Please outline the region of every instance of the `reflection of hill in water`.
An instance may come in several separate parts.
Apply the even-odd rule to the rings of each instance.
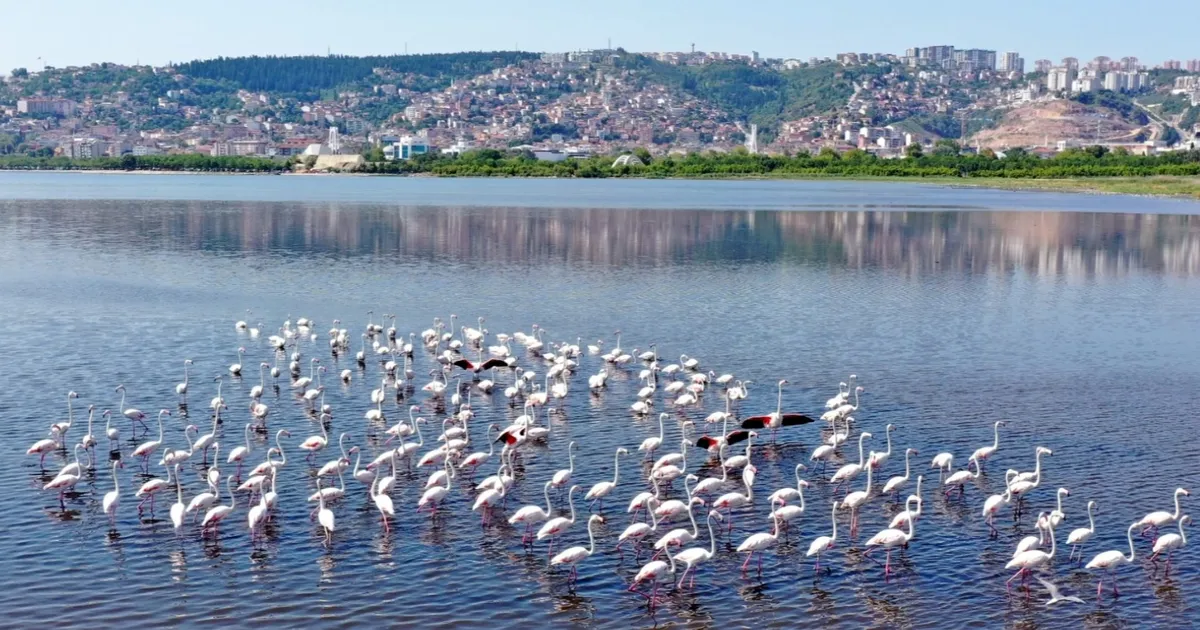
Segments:
[[[413,257],[471,263],[515,264],[561,262],[608,266],[670,264],[691,261],[711,263],[785,260],[852,267],[880,267],[907,271],[1024,269],[1035,273],[1104,274],[1141,270],[1186,275],[1200,273],[1200,219],[1186,216],[1016,212],[818,212],[480,208],[401,208],[397,207],[152,201],[146,202],[0,202],[0,215],[35,239],[51,232],[110,245],[254,254]]]

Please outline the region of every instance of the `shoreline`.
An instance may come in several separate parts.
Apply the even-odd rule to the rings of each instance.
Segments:
[[[709,181],[828,181],[835,180],[869,182],[910,183],[955,188],[978,188],[1015,191],[1160,197],[1193,200],[1200,199],[1200,176],[1092,177],[1059,178],[937,177],[897,176],[785,174],[773,175],[749,174],[731,176],[713,175],[654,177],[625,176],[610,179]],[[18,169],[0,168],[0,173],[64,173],[121,175],[282,176],[327,177],[397,177],[454,179],[466,176],[448,176],[429,173],[391,174],[344,172],[249,172],[206,170],[144,169],[128,170],[106,169]],[[571,177],[470,176],[482,179],[583,179]]]

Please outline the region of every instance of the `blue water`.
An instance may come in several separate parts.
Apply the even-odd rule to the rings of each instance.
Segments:
[[[366,623],[509,627],[543,624],[616,627],[669,625],[909,627],[1117,625],[1176,628],[1195,624],[1200,575],[1190,546],[1175,554],[1170,576],[1144,561],[1150,540],[1136,539],[1138,559],[1119,573],[1121,597],[1095,599],[1095,575],[1060,554],[1041,574],[1086,603],[1044,607],[1045,591],[1005,594],[1005,563],[1039,511],[1054,509],[1054,489],[1070,488],[1058,537],[1087,524],[1086,501],[1097,501],[1096,534],[1083,555],[1125,548],[1125,528],[1147,511],[1169,509],[1174,488],[1198,488],[1192,442],[1200,427],[1193,409],[1200,378],[1200,204],[1173,200],[952,189],[915,184],[836,182],[620,182],[0,173],[0,350],[6,358],[0,457],[5,536],[0,549],[13,568],[0,591],[0,604],[18,624],[47,618],[28,604],[60,593],[53,617],[62,624],[257,622],[357,627]],[[244,495],[217,537],[200,538],[198,527],[171,530],[165,494],[152,515],[137,516],[134,486],[145,478],[131,458],[130,421],[121,419],[122,503],[112,528],[98,506],[113,484],[106,464],[84,477],[61,509],[55,494],[40,487],[67,459],[53,453],[44,470],[23,450],[66,416],[66,391],[78,391],[75,414],[118,407],[117,383],[148,414],[167,407],[166,444],[186,448],[175,389],[185,357],[195,360],[186,420],[208,433],[212,377],[225,374],[221,459],[241,438],[257,363],[274,360],[265,338],[290,318],[313,317],[320,339],[298,350],[328,366],[326,400],[333,408],[332,436],[343,432],[371,458],[383,451],[382,427],[364,421],[381,366],[330,356],[326,331],[338,317],[356,349],[369,312],[394,314],[401,335],[455,314],[465,326],[484,315],[491,334],[545,327],[548,341],[612,342],[618,328],[626,350],[655,343],[666,364],[685,352],[710,369],[754,381],[742,416],[774,410],[774,382],[785,377],[784,409],[818,414],[841,380],[856,372],[865,390],[844,460],[857,461],[857,432],[870,430],[869,449],[884,450],[884,425],[894,422],[893,455],[876,481],[903,473],[903,448],[917,448],[912,475],[925,474],[925,512],[892,580],[862,555],[863,543],[902,507],[878,496],[864,508],[857,537],[849,538],[843,512],[828,574],[814,575],[804,552],[815,535],[828,535],[832,486],[810,470],[806,512],[757,572],[741,575],[741,557],[723,539],[691,589],[669,591],[656,609],[625,589],[642,561],[612,551],[631,496],[648,487],[636,453],[626,458],[593,555],[580,566],[577,585],[547,568],[543,542],[528,550],[501,517],[542,499],[542,483],[567,463],[567,444],[579,442],[574,479],[584,487],[611,477],[613,450],[658,434],[656,420],[631,415],[641,365],[619,370],[584,356],[564,401],[539,421],[552,429],[548,443],[523,448],[507,509],[482,528],[471,485],[459,478],[438,518],[413,513],[429,469],[402,473],[392,493],[397,513],[386,536],[364,487],[348,475],[331,548],[307,514],[315,473],[294,445],[321,429],[286,385],[267,391],[268,428],[292,430],[275,521],[258,541],[248,537]],[[752,448],[758,472],[753,506],[735,511],[732,545],[769,527],[766,499],[829,432],[818,423],[781,430],[777,442]],[[1032,470],[1035,444],[1054,449],[1022,519],[1002,513],[999,538],[989,538],[979,512],[984,497],[1001,489],[1004,469]],[[928,461],[939,451],[952,451],[960,468],[971,451],[991,442],[991,423],[1007,419],[999,451],[961,499],[939,496]],[[389,425],[415,402],[434,427],[446,414],[419,389],[436,362],[418,349],[412,399],[384,404]],[[472,393],[474,445],[492,422],[505,426],[521,413],[500,394]],[[665,451],[678,449],[681,422],[725,407],[718,388],[710,388],[700,406],[670,416]],[[184,501],[204,488],[199,459],[184,466]],[[706,477],[720,471],[699,448],[689,451],[689,470]],[[563,545],[587,544],[585,503]],[[606,391],[589,395],[585,377],[606,368],[611,374]],[[247,318],[265,330],[256,341],[234,330],[233,321]],[[226,373],[239,345],[247,349],[241,380]],[[547,365],[521,351],[520,366],[544,376]],[[266,433],[253,435],[252,462],[262,461]],[[348,366],[354,379],[344,386],[335,375]],[[101,465],[109,446],[98,423]],[[336,456],[333,445],[316,458],[317,466]],[[701,512],[699,544],[708,545]]]

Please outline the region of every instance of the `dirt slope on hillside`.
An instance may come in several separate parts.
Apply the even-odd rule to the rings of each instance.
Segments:
[[[984,130],[971,137],[969,144],[974,145],[978,142],[981,148],[1001,149],[1015,147],[1053,146],[1060,140],[1071,141],[1076,144],[1090,145],[1097,143],[1097,127],[1099,122],[1099,140],[1106,142],[1132,142],[1139,131],[1143,128],[1123,120],[1118,113],[1108,109],[1086,106],[1068,99],[1026,104],[1018,107],[1007,113],[996,128]]]

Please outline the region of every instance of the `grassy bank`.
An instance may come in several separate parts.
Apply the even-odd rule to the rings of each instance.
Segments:
[[[941,185],[996,188],[1000,189],[1074,192],[1102,194],[1121,194],[1186,197],[1200,200],[1200,177],[1155,176],[1157,177],[1131,177],[1060,179],[1037,179],[981,178],[931,178],[926,182]],[[911,181],[911,178],[894,178]]]

